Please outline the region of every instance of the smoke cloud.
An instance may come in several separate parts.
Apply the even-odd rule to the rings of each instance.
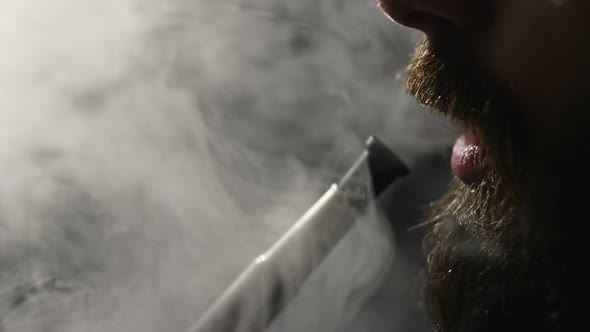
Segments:
[[[443,154],[453,131],[415,106],[394,79],[406,61],[416,37],[379,14],[373,1],[339,0],[228,0],[156,1],[146,0],[19,0],[0,4],[0,38],[5,46],[0,58],[0,331],[185,331],[252,259],[271,245],[328,187],[360,152],[366,135],[376,134],[413,167],[424,154]],[[270,329],[274,331],[344,331],[384,276],[394,250],[379,223],[367,223],[370,227],[357,227],[339,246],[338,250],[310,281],[300,297]],[[355,331],[363,331],[362,323],[356,323]]]

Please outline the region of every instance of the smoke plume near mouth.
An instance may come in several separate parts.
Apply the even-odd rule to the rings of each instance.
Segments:
[[[415,156],[447,145],[448,129],[415,109],[393,78],[407,57],[414,37],[389,25],[372,4],[358,1],[300,1],[248,0],[236,1],[59,0],[53,1],[25,0],[1,3],[0,40],[4,41],[0,70],[0,331],[185,331],[250,260],[269,246],[300,216],[361,149],[365,136],[376,133],[411,164]],[[390,248],[382,235],[371,227],[350,235],[334,257],[310,283],[308,294],[327,285],[336,302],[359,280],[343,280],[340,275],[361,269],[371,254],[380,253],[367,275],[377,282]],[[321,328],[338,330],[338,319],[346,309],[338,308],[302,295],[299,306],[271,328],[281,331]]]

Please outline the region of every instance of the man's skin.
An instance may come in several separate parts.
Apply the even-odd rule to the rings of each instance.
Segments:
[[[435,111],[444,113],[466,131],[455,146],[451,163],[455,177],[448,194],[435,205],[431,216],[424,224],[427,254],[425,296],[436,331],[581,331],[589,328],[585,318],[590,308],[590,292],[584,275],[587,249],[585,245],[589,228],[587,224],[587,195],[589,163],[585,161],[590,141],[590,122],[587,101],[590,96],[590,44],[587,40],[590,30],[590,0],[380,0],[379,5],[389,17],[401,24],[424,32],[426,38],[418,46],[407,71],[407,90],[422,104]]]

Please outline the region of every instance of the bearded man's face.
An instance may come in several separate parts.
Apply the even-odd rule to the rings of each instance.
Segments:
[[[585,211],[588,163],[584,161],[590,142],[590,115],[586,100],[590,95],[590,44],[587,40],[590,30],[590,0],[384,0],[379,4],[389,16],[400,23],[423,31],[427,35],[417,48],[407,72],[407,89],[426,107],[445,114],[466,130],[453,149],[452,168],[456,177],[447,195],[434,206],[431,217],[426,223],[427,276],[425,294],[437,331],[554,331],[581,330],[585,328],[584,316],[590,305],[587,283],[582,273],[586,259],[584,243],[588,229]]]

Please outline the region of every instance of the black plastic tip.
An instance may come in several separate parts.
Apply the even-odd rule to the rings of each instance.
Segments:
[[[401,159],[384,144],[374,136],[370,136],[366,141],[365,145],[369,155],[368,158],[369,171],[370,171],[373,183],[373,188],[376,196],[378,196],[382,193],[397,179],[405,176],[409,174],[410,170]]]

